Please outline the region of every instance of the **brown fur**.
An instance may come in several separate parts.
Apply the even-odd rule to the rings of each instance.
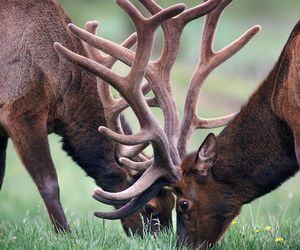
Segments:
[[[47,208],[50,217],[57,231],[68,229],[68,225],[59,198],[59,190],[56,173],[50,153],[47,137],[48,133],[54,132],[63,138],[63,147],[68,153],[84,170],[88,175],[95,179],[96,183],[104,189],[111,191],[120,191],[132,184],[128,180],[128,173],[117,165],[114,156],[114,143],[98,133],[97,128],[101,125],[105,125],[103,109],[98,97],[95,77],[77,66],[58,56],[53,47],[53,42],[59,42],[73,51],[83,55],[86,54],[80,41],[70,34],[66,27],[71,21],[55,0],[30,0],[26,1],[12,0],[0,0],[0,110],[0,185],[1,187],[5,170],[5,154],[8,137],[11,139],[22,161],[38,188]],[[161,219],[162,226],[169,226],[171,222],[171,212],[174,201],[171,194],[162,192],[162,197],[157,200],[159,207],[153,207],[155,214],[153,219]],[[139,212],[143,215],[145,221],[151,217],[143,209],[123,220],[123,226],[126,232],[143,232]]]
[[[199,158],[199,154],[196,152],[188,156],[182,163],[183,177],[178,189],[177,209],[178,213],[178,232],[179,238],[194,247],[206,247],[217,242],[221,237],[243,205],[275,189],[299,171],[300,153],[300,83],[299,79],[300,45],[300,21],[295,27],[278,61],[269,75],[250,99],[248,103],[235,118],[221,133],[216,139],[216,145],[213,152],[218,154],[218,158],[213,162],[204,162]],[[212,143],[207,139],[199,149],[205,152]],[[199,172],[197,168],[201,163],[207,174],[203,176],[203,171]],[[189,203],[188,209],[182,205],[184,201]]]

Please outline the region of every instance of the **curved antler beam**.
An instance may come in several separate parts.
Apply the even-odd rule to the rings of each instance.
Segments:
[[[193,122],[196,124],[194,125],[196,129],[205,128],[215,128],[224,126],[230,122],[239,112],[237,112],[232,114],[231,114],[216,118],[207,119],[201,118],[196,117],[195,120],[197,121]]]
[[[167,170],[155,167],[152,164],[152,167],[148,168],[138,180],[131,186],[127,189],[123,191],[115,193],[107,192],[100,189],[96,189],[94,193],[101,197],[102,197],[107,200],[123,200],[130,199],[142,193],[146,190],[156,181],[161,178],[165,176],[167,176]]]
[[[95,192],[92,196],[94,199],[98,201],[107,205],[118,206],[123,206],[127,204],[127,203],[131,201],[129,200],[112,200],[106,199],[99,195]]]
[[[153,163],[153,159],[150,160],[145,162],[136,162],[124,157],[122,157],[118,160],[122,163],[133,170],[138,171],[144,171],[150,167]]]
[[[153,184],[152,185],[147,191],[138,196],[134,198],[128,203],[124,206],[112,212],[96,212],[93,214],[97,217],[101,218],[114,220],[116,219],[120,219],[126,217],[132,213],[133,213],[142,207],[150,200],[159,193],[166,184],[166,182],[162,180],[159,180]]]

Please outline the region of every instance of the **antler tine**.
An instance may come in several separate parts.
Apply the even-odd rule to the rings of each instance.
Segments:
[[[86,32],[92,29],[95,29],[95,25],[99,25],[94,22],[87,22],[93,27],[88,27],[87,31],[80,28],[73,24],[69,24],[68,27],[71,32],[90,46],[86,46],[90,54],[95,55],[100,54],[99,56],[89,56],[96,61],[107,66],[110,69],[109,65],[113,62],[107,62],[109,56],[105,56],[101,55],[97,49],[98,49],[110,55],[110,58],[113,58],[115,60],[119,60],[129,66],[132,66],[132,62],[134,61],[135,53],[127,48],[131,47],[130,43],[134,44],[133,41],[136,41],[136,33],[132,34],[122,45],[117,44],[107,40],[100,37],[95,36],[95,30],[94,33]],[[119,100],[120,106],[120,112],[121,112],[128,107],[127,102],[123,99]],[[150,85],[147,83],[142,86],[143,94],[146,95],[151,89]],[[157,107],[158,105],[155,99],[149,99],[147,101],[150,107]],[[148,69],[146,72],[146,78],[149,78],[150,73]],[[109,94],[105,88],[105,92],[103,92],[103,95],[108,96]],[[148,67],[152,67],[151,63]],[[107,88],[110,89],[110,87]]]
[[[89,44],[84,43],[85,50],[86,50],[90,58],[92,58],[96,61],[102,64],[106,64],[105,65],[108,63],[107,60],[108,58],[106,57],[99,51],[90,46],[87,45]],[[92,34],[96,34],[99,23],[96,21],[87,21],[85,25],[85,29]]]
[[[93,214],[97,217],[107,219],[118,219],[123,218],[138,210],[139,209],[145,204],[153,197],[156,196],[167,183],[163,180],[159,180],[151,186],[147,191],[138,196],[134,198],[128,203],[124,206],[112,212],[96,212]],[[94,199],[96,195],[97,198],[97,193],[93,195]]]
[[[198,18],[203,16],[211,12],[222,0],[205,0],[204,3],[198,5],[193,8],[189,9],[182,13],[182,15],[180,18],[182,19],[183,25],[185,25],[191,21]]]
[[[147,157],[141,157],[143,156],[139,154],[143,151],[143,150],[149,146],[149,143],[146,143],[142,144],[136,145],[129,147],[124,147],[120,153],[120,155],[127,158],[131,158],[138,157],[140,159],[144,159]],[[149,160],[148,157],[147,160]]]
[[[54,46],[54,47],[59,54],[60,54],[70,61],[76,64],[77,64],[88,71],[101,78],[105,81],[110,83],[114,88],[121,92],[124,89],[126,89],[126,84],[123,79],[123,78],[119,76],[101,64],[98,63],[93,60],[77,54],[71,51],[63,46],[59,43],[55,41]]]
[[[138,44],[143,44],[143,46],[137,46],[136,56],[132,66],[132,69],[128,75],[128,78],[131,78],[131,80],[136,80],[131,82],[132,86],[139,85],[146,71],[150,58],[154,41],[155,34],[156,30],[162,23],[171,18],[181,13],[185,9],[185,5],[181,4],[174,5],[170,7],[165,9],[149,18],[145,19],[133,5],[127,0],[118,0],[117,2],[131,17],[136,27],[138,34],[144,34],[145,30],[149,33],[146,35],[138,35]],[[143,74],[140,73],[143,72]]]
[[[98,193],[94,193],[92,196],[94,199],[98,201],[108,205],[119,206],[123,206],[127,204],[130,200],[109,200],[102,197],[98,195],[96,194]]]
[[[130,199],[141,194],[151,186],[158,180],[163,177],[167,177],[169,173],[166,169],[162,169],[157,167],[153,167],[155,163],[156,162],[154,162],[151,167],[147,168],[147,169],[139,179],[131,186],[125,190],[117,193],[112,193],[104,191],[100,189],[96,189],[95,192],[99,196],[100,196],[105,199],[110,200],[123,200]]]
[[[222,0],[209,0],[193,8],[188,9],[176,17],[177,19],[181,19],[182,22],[183,20],[184,25],[192,20],[200,17],[205,15],[215,8],[221,1]],[[143,5],[151,14],[155,14],[161,11],[163,8],[157,4],[154,0],[139,0]]]
[[[112,117],[107,117],[107,115],[116,114],[116,116],[129,106],[123,99],[117,100],[114,99],[111,93],[111,89],[110,85],[98,78],[98,92],[101,100],[106,112],[106,120],[110,123]],[[109,55],[107,56],[102,55],[102,53],[94,47],[87,43],[83,43],[89,55],[89,57],[107,67],[107,68],[111,68],[117,60],[115,57]],[[120,46],[127,49],[131,48],[136,42],[136,34],[134,33],[125,40]],[[98,22],[94,21],[88,21],[85,25],[86,30],[95,36],[98,26]],[[80,33],[82,30],[71,23],[68,27],[74,33]],[[121,131],[121,129],[117,129],[117,131]]]
[[[156,14],[162,10],[163,10],[163,8],[157,4],[154,0],[139,0],[139,1],[152,15]]]
[[[73,24],[69,24],[68,27],[71,32],[76,36],[82,40],[84,41],[92,47],[100,50],[121,61],[129,66],[131,66],[135,56],[133,51],[132,51],[128,49],[124,46],[117,44],[100,37],[94,35],[94,33],[91,33],[85,30],[80,28]],[[134,33],[128,38],[131,39],[136,40],[137,35]]]
[[[202,128],[212,128],[226,125],[234,116],[236,113],[218,118],[210,119],[204,119],[197,116],[197,107],[199,94],[204,81],[211,71],[232,56],[248,43],[253,37],[256,34],[260,31],[260,26],[255,26],[250,29],[234,42],[217,52],[213,50],[214,37],[218,22],[226,6],[227,6],[234,0],[222,0],[216,8],[206,16],[205,24],[201,41],[200,59],[197,66],[190,83],[186,99],[184,115],[181,123],[180,136],[178,143],[178,150],[181,156],[184,157],[186,150],[188,140],[195,129]]]
[[[127,158],[122,157],[119,159],[121,163],[122,163],[133,170],[138,171],[144,171],[150,167],[153,163],[153,159],[143,162],[139,162],[131,161],[131,160]]]
[[[86,24],[86,30],[80,28],[73,24],[68,25],[69,30],[76,36],[85,42],[86,49],[89,53],[89,57],[98,62],[104,65],[110,69],[116,60],[120,60],[121,61],[129,66],[131,66],[135,56],[134,52],[128,49],[136,43],[137,37],[136,33],[134,33],[130,36],[120,45],[107,40],[100,37],[95,36],[98,22],[94,21],[88,21]],[[128,106],[127,102],[123,99],[118,100],[120,104],[120,108],[116,109],[116,113],[121,112],[127,108]],[[145,83],[142,88],[144,96],[152,89],[148,83]],[[103,51],[110,56],[103,56],[99,50]],[[152,99],[151,102],[153,107],[155,105]],[[108,89],[110,89],[110,85],[106,84],[103,86],[109,86]],[[105,92],[105,96],[107,96],[108,92]]]

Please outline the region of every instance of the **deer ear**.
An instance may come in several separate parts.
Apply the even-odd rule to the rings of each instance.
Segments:
[[[210,133],[206,138],[200,147],[197,153],[194,168],[196,170],[200,173],[200,175],[206,176],[207,174],[208,169],[212,167],[215,163],[218,157],[218,153],[216,137],[213,133]]]

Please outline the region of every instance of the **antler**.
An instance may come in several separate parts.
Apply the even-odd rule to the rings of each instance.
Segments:
[[[181,4],[174,5],[159,12],[148,19],[144,18],[132,4],[127,0],[117,0],[117,2],[130,16],[136,26],[138,43],[135,56],[129,73],[126,77],[119,76],[103,65],[95,61],[76,54],[56,43],[55,48],[60,54],[98,76],[117,90],[131,107],[139,121],[141,129],[137,134],[131,135],[120,134],[106,127],[100,127],[99,131],[110,138],[119,143],[127,145],[136,145],[151,142],[153,148],[154,156],[153,162],[137,182],[126,190],[118,193],[113,193],[105,192],[100,189],[96,191],[96,195],[101,197],[106,200],[123,200],[130,199],[139,195],[152,186],[160,178],[165,177],[168,181],[164,180],[164,185],[169,182],[176,181],[180,178],[180,172],[178,166],[174,164],[170,155],[169,143],[166,135],[156,119],[151,112],[142,91],[142,83],[151,55],[156,29],[165,21],[177,15],[183,11],[185,6]],[[137,198],[131,202],[135,203],[141,199]],[[122,58],[128,62],[128,57]],[[118,209],[113,213],[118,215]],[[145,204],[138,204],[139,207]],[[69,26],[71,30],[73,26]],[[130,60],[128,64],[132,64]]]
[[[182,159],[186,153],[187,143],[190,137],[195,130],[201,128],[213,128],[226,125],[237,113],[221,117],[210,119],[205,119],[197,116],[197,111],[199,95],[202,85],[209,74],[218,66],[235,54],[249,42],[253,37],[253,36],[259,32],[261,28],[257,25],[251,28],[235,41],[216,53],[213,48],[214,37],[219,20],[226,6],[227,6],[234,0],[222,0],[218,6],[210,13],[206,17],[201,43],[200,58],[198,64],[190,82],[185,102],[184,116],[181,123],[180,136],[178,143],[178,150]]]
[[[158,105],[162,109],[164,116],[165,132],[169,141],[171,154],[174,164],[180,164],[180,157],[178,153],[177,146],[179,135],[179,118],[178,109],[172,92],[171,71],[176,59],[179,50],[180,40],[183,30],[187,23],[206,14],[214,8],[221,0],[210,0],[194,8],[186,10],[175,17],[162,24],[164,35],[164,46],[161,54],[159,58],[156,62],[151,62],[148,67],[149,73],[147,79],[157,99]],[[153,16],[163,10],[161,7],[152,0],[139,0],[149,11]]]
[[[95,31],[87,27],[88,32],[70,24],[69,29],[77,36],[88,44],[94,55],[89,59],[74,53],[56,43],[55,47],[59,53],[71,61],[81,66],[101,78],[98,82],[98,86],[104,81],[116,89],[126,101],[120,100],[121,105],[117,105],[115,100],[111,101],[110,96],[107,102],[110,110],[114,110],[114,114],[109,114],[111,121],[110,128],[100,127],[99,131],[118,143],[131,146],[135,149],[150,142],[153,148],[154,158],[146,162],[136,163],[121,156],[120,161],[134,169],[146,169],[140,179],[128,189],[118,193],[108,193],[99,189],[95,191],[94,198],[102,202],[110,204],[127,204],[121,208],[111,213],[96,213],[97,216],[105,218],[116,219],[133,212],[142,206],[158,192],[165,185],[175,183],[181,178],[181,173],[178,167],[186,151],[186,145],[189,138],[196,128],[223,126],[233,115],[209,120],[197,117],[197,108],[199,92],[204,81],[212,70],[230,57],[246,44],[259,30],[258,26],[253,27],[239,39],[219,52],[214,52],[212,48],[214,34],[223,9],[233,0],[209,0],[193,8],[184,11],[184,5],[179,4],[163,9],[152,0],[139,0],[154,15],[147,19],[127,0],[117,0],[118,4],[128,13],[136,26],[137,34],[137,46],[136,53],[127,48],[93,35]],[[170,75],[179,49],[181,35],[187,23],[208,13],[206,20],[201,45],[201,54],[199,62],[191,81],[186,101],[183,121],[179,124],[178,110],[173,95]],[[115,119],[128,105],[131,107],[139,121],[141,128],[139,132],[133,135],[125,135],[120,128]],[[103,59],[96,49],[99,49],[131,67],[129,74],[124,77],[111,72],[109,62]],[[156,29],[161,25],[164,32],[164,44],[162,52],[158,60],[154,62],[150,60]],[[164,112],[164,130],[160,127],[158,122],[151,112],[150,106],[159,106]],[[99,88],[99,95],[111,95],[110,87]],[[154,94],[154,98],[147,100],[143,94],[151,88]],[[144,77],[148,80],[148,84],[141,85]]]

